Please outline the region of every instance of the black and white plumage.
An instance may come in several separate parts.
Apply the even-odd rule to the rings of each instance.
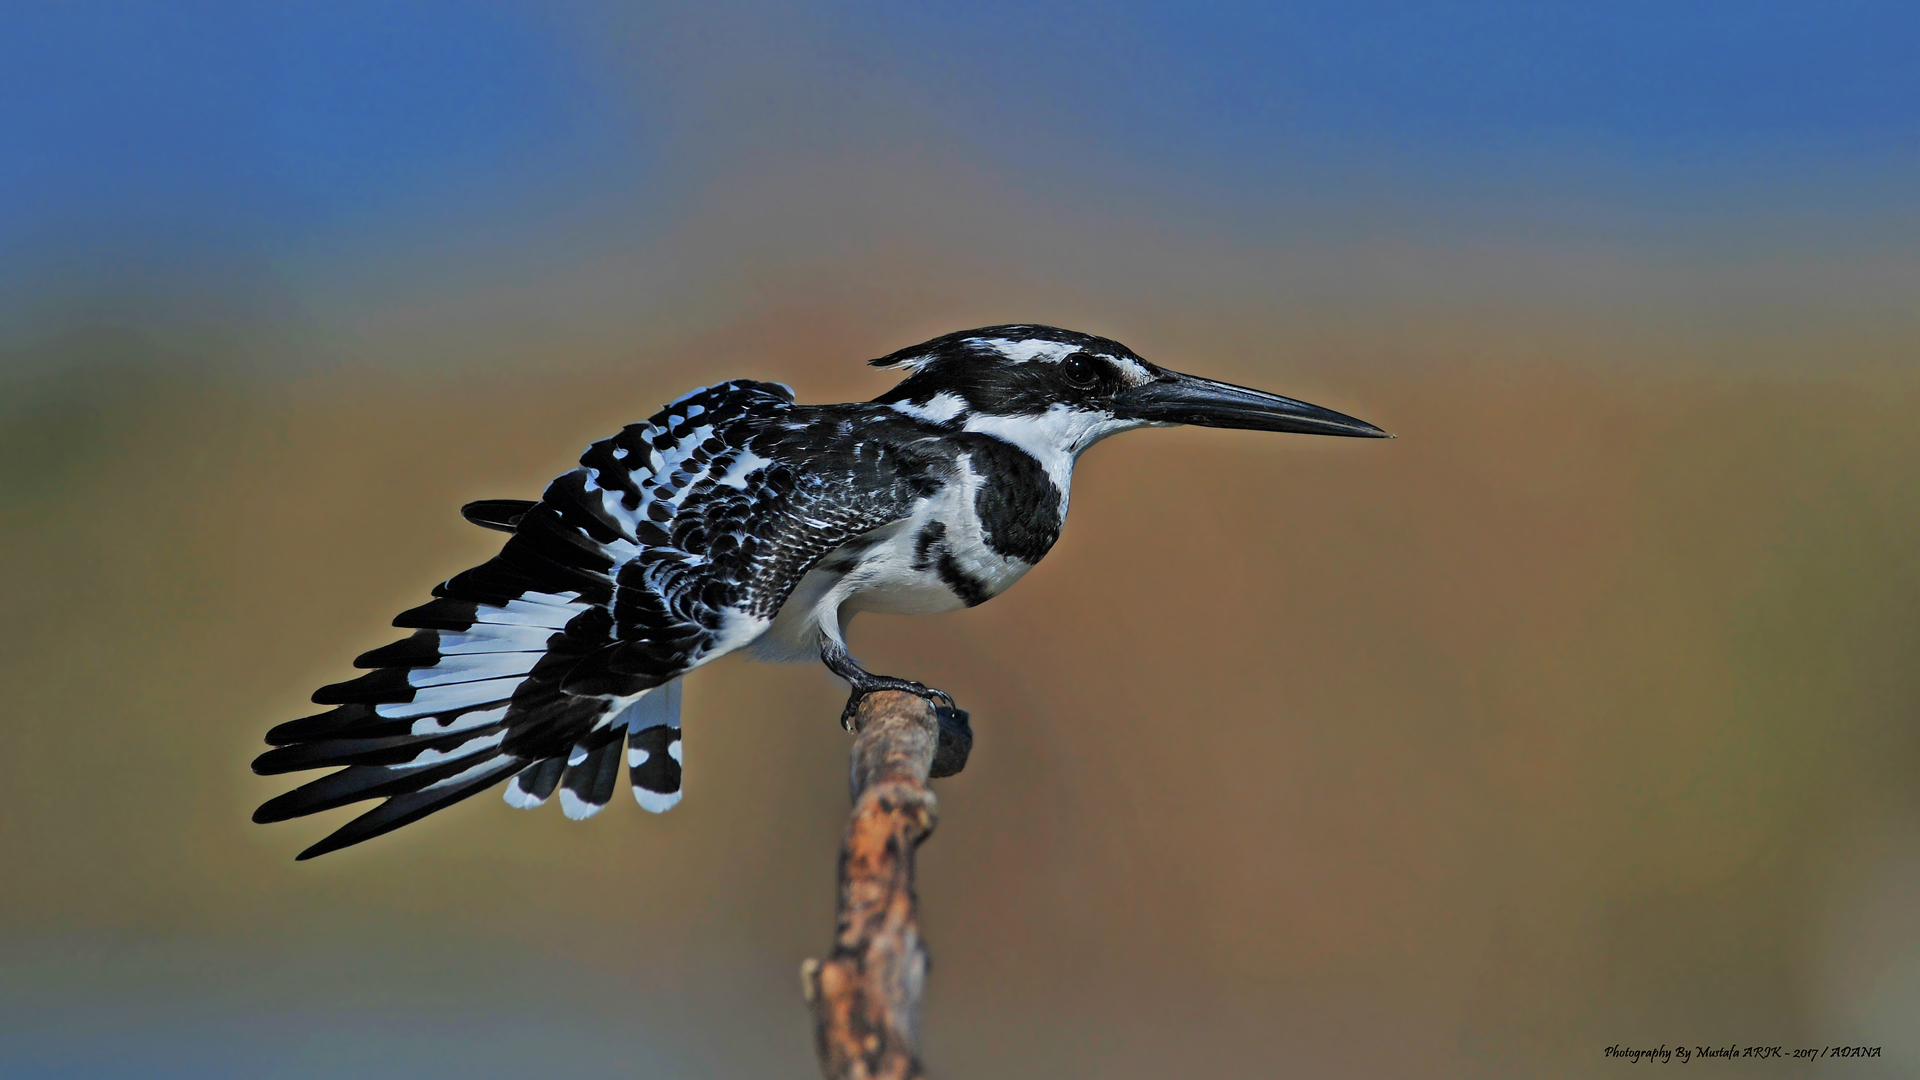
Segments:
[[[820,658],[853,686],[848,711],[864,693],[895,688],[952,700],[917,683],[868,674],[845,651],[845,625],[856,612],[935,613],[976,605],[1002,592],[1043,558],[1061,532],[1077,456],[1101,438],[1135,427],[1184,423],[1366,437],[1386,434],[1356,419],[1286,398],[1164,370],[1109,339],[1030,324],[953,333],[871,362],[908,373],[896,387],[871,403],[800,406],[786,386],[737,379],[682,396],[650,419],[595,444],[535,502],[489,500],[463,509],[472,522],[512,533],[498,556],[437,586],[433,599],[393,620],[414,634],[356,659],[367,675],[320,689],[312,700],[333,710],[273,727],[254,770],[266,774],[345,766],[261,805],[254,820],[279,821],[375,798],[385,800],[302,853],[305,859],[385,833],[502,782],[511,806],[537,807],[557,793],[568,818],[587,818],[613,798],[623,756],[637,802],[663,812],[680,799],[679,682],[694,667],[743,647],[764,660]]]

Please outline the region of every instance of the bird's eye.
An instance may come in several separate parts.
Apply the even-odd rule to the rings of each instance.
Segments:
[[[1090,387],[1097,383],[1100,373],[1099,363],[1095,358],[1085,352],[1077,352],[1066,357],[1061,363],[1062,372],[1070,383],[1078,387]]]

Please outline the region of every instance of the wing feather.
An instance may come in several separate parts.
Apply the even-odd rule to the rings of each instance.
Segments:
[[[498,556],[435,587],[434,598],[393,620],[412,635],[356,658],[365,675],[320,689],[314,701],[338,708],[273,727],[255,770],[268,774],[342,767],[261,805],[255,820],[276,821],[376,798],[386,800],[301,854],[305,859],[383,834],[503,781],[510,805],[542,805],[557,789],[568,817],[589,817],[610,800],[624,749],[637,802],[662,811],[680,798],[679,676],[761,634],[806,571],[828,551],[909,513],[913,501],[943,484],[942,460],[922,439],[881,437],[906,420],[883,406],[799,407],[783,385],[735,381],[685,395],[651,418],[587,448],[578,467],[554,481],[535,505],[497,499],[464,508],[470,521],[512,532]]]

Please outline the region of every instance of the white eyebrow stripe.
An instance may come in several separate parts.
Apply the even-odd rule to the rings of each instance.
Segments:
[[[1022,363],[1041,358],[1056,359],[1071,347],[1058,342],[1042,339],[1032,339],[1021,341],[998,338],[975,338],[970,340],[994,349],[1007,359],[1016,362]]]

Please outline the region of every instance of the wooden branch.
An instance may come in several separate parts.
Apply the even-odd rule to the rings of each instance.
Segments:
[[[867,695],[857,711],[849,781],[854,804],[840,854],[838,916],[834,949],[826,961],[808,959],[802,966],[803,991],[815,1016],[816,1050],[827,1080],[904,1080],[925,1075],[917,1054],[916,1017],[929,959],[919,934],[914,878],[915,849],[935,827],[937,802],[925,783],[939,753],[942,775],[959,771],[972,741],[965,714],[936,709],[920,696],[890,691]]]

